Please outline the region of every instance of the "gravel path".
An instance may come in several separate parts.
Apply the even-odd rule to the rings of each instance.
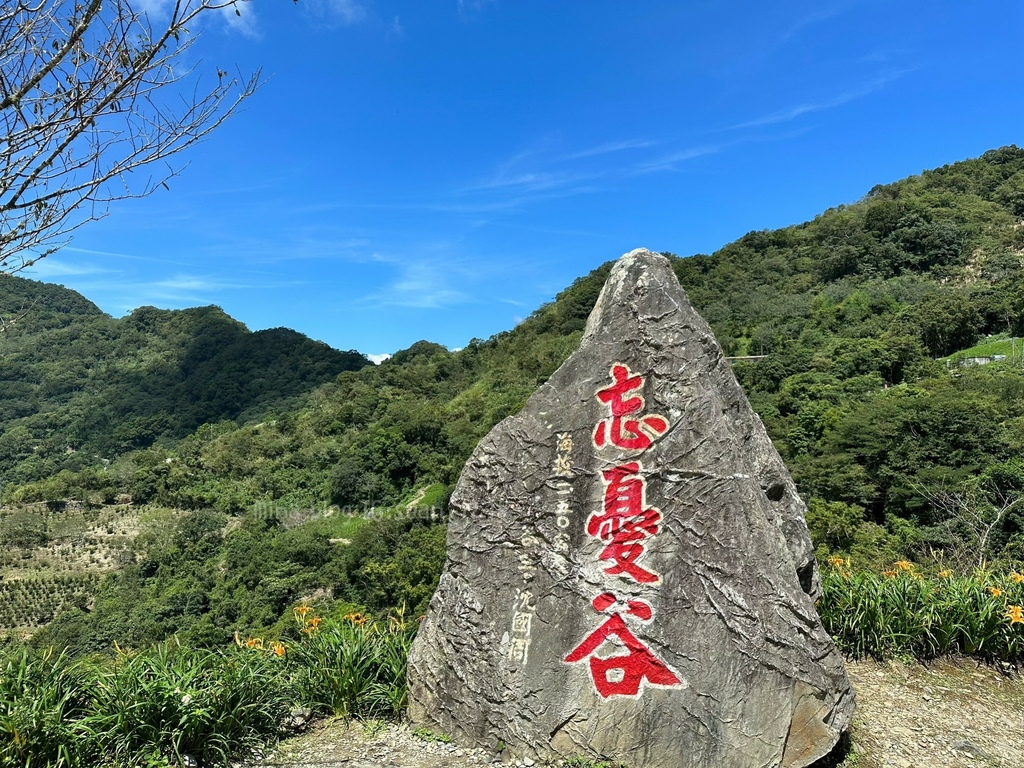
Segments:
[[[873,768],[1024,768],[1024,678],[1019,673],[1008,677],[993,667],[967,660],[955,662],[937,662],[930,665],[862,662],[848,664],[848,671],[857,695],[853,740],[862,755],[856,767]]]
[[[841,768],[1024,768],[1024,676],[1005,675],[993,667],[967,660],[938,662],[930,665],[862,662],[848,663],[848,671],[859,700],[852,733],[853,753],[837,765]],[[283,742],[275,752],[249,768],[465,768],[477,768],[506,762],[501,754],[420,738],[408,725],[352,722],[321,723],[302,736]]]

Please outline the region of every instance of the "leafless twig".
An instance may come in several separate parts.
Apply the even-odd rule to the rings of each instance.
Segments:
[[[166,161],[197,142],[222,123],[259,85],[260,72],[237,80],[218,67],[207,73],[198,66],[185,69],[185,55],[196,39],[192,33],[201,14],[231,6],[243,0],[170,0],[162,11],[146,12],[131,0],[9,0],[0,6],[0,272],[16,273],[57,250],[80,225],[104,216],[110,201],[149,195],[180,170]],[[138,170],[158,167],[156,175],[138,175]]]

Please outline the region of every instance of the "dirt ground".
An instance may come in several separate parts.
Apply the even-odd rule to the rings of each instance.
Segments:
[[[928,665],[860,662],[848,664],[848,672],[857,694],[857,710],[854,720],[853,740],[858,757],[847,764],[861,768],[966,768],[970,766],[992,768],[1024,768],[1024,677],[1020,673],[1009,675],[994,667],[969,660],[943,661]]]
[[[850,750],[841,761],[830,764],[842,768],[1024,768],[1024,676],[968,660],[918,664],[852,662],[847,667],[857,695],[857,705]],[[303,735],[286,741],[251,768],[327,768],[334,765],[350,768],[478,768],[490,764],[533,765],[516,762],[493,752],[465,748],[439,740],[432,734],[417,734],[407,725],[337,721],[317,724]]]

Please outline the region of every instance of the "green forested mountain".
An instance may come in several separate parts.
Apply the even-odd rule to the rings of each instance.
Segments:
[[[47,479],[61,470],[101,469],[119,455],[159,443],[170,444],[206,423],[257,418],[272,409],[286,407],[292,399],[343,372],[365,366],[370,361],[356,352],[340,352],[285,328],[252,333],[215,306],[173,312],[144,306],[123,319],[112,319],[73,290],[6,275],[0,279],[0,315],[6,326],[0,334],[0,486]]]
[[[971,562],[983,558],[1024,559],[1024,416],[1024,362],[1019,354],[981,366],[961,366],[966,350],[985,338],[997,349],[1020,352],[1024,320],[1024,150],[1009,147],[871,190],[861,201],[827,211],[809,222],[773,231],[753,232],[713,253],[674,259],[674,267],[695,306],[709,320],[728,355],[764,355],[760,361],[736,363],[737,375],[810,504],[808,521],[821,554],[848,554],[862,564],[880,565],[904,557],[925,561]],[[293,600],[319,594],[378,611],[405,602],[411,610],[423,606],[443,559],[443,530],[423,519],[379,520],[359,525],[339,511],[298,527],[284,521],[297,509],[365,510],[415,502],[426,488],[431,501],[442,500],[475,444],[498,420],[514,412],[574,349],[610,265],[580,279],[514,329],[456,352],[422,341],[378,365],[342,372],[291,407],[274,407],[271,389],[257,389],[256,401],[274,412],[259,423],[230,423],[252,407],[222,400],[217,418],[205,417],[208,401],[194,402],[189,418],[156,431],[145,419],[178,418],[158,411],[153,398],[200,390],[228,365],[202,366],[214,357],[205,345],[168,342],[196,325],[233,339],[230,320],[211,308],[175,314],[143,309],[120,322],[93,316],[86,305],[74,309],[97,329],[74,337],[85,346],[112,344],[134,333],[151,340],[124,374],[125,387],[96,397],[103,417],[64,409],[60,429],[104,450],[109,465],[80,449],[71,471],[54,476],[8,433],[42,418],[35,410],[11,413],[0,454],[17,457],[3,493],[8,504],[130,495],[134,502],[190,510],[173,529],[137,549],[134,562],[103,586],[93,611],[70,615],[43,636],[95,648],[124,631],[140,642],[176,629],[212,642],[237,629],[271,626]],[[62,397],[92,369],[51,381],[28,362],[6,368],[5,379]],[[73,335],[74,326],[40,318],[37,334]],[[130,595],[138,615],[130,622],[118,617]],[[150,371],[169,371],[173,384],[153,382]],[[182,353],[168,361],[164,344]]]

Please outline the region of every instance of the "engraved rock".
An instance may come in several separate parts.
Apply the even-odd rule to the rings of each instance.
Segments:
[[[637,768],[803,768],[828,754],[850,722],[855,700],[842,661],[814,610],[820,587],[801,502],[789,474],[743,394],[708,325],[692,309],[666,258],[641,249],[626,255],[615,265],[590,318],[580,347],[530,399],[521,413],[498,424],[473,452],[452,498],[446,567],[410,654],[410,719],[469,744],[492,747],[504,742],[513,755],[530,759],[580,755],[613,760]]]

